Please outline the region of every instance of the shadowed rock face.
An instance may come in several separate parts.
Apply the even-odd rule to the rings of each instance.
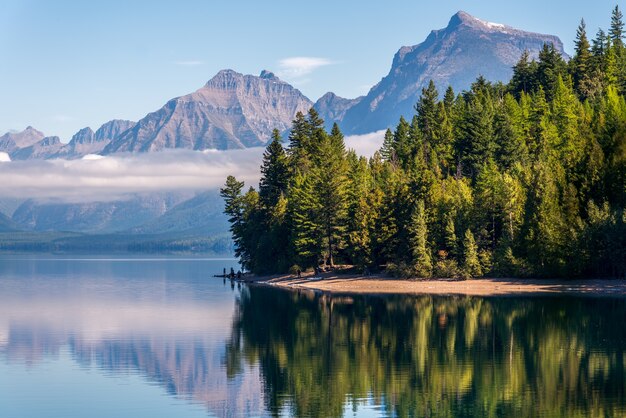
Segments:
[[[121,135],[105,148],[104,153],[157,151],[170,148],[181,148],[197,150],[212,149],[232,149],[264,145],[269,140],[273,129],[287,130],[298,111],[306,112],[314,104],[294,87],[280,80],[270,72],[264,71],[259,77],[241,74],[231,70],[223,70],[210,80],[205,86],[193,93],[173,99],[158,111],[149,114],[132,128]]]
[[[555,36],[526,32],[504,25],[483,21],[464,12],[458,12],[451,19],[446,28],[432,31],[423,43],[413,46],[402,47],[395,55],[389,74],[370,90],[366,97],[347,110],[341,122],[341,126],[345,133],[358,134],[372,132],[395,125],[401,115],[410,118],[414,112],[413,107],[417,101],[422,90],[432,78],[441,93],[450,85],[458,92],[469,87],[480,74],[490,81],[508,81],[512,75],[512,69],[525,49],[535,58],[545,43],[553,43],[556,49],[564,55],[562,42]]]
[[[325,122],[326,129],[330,130],[334,123],[340,123],[348,110],[360,102],[363,98],[363,96],[353,99],[342,98],[331,92],[329,92],[324,95],[315,103],[314,108]]]
[[[89,154],[100,154],[108,144],[126,131],[134,126],[135,122],[124,120],[112,120],[102,125],[94,134],[92,129],[88,127],[82,129],[74,135],[68,144],[59,152],[51,157],[56,158],[80,158]]]

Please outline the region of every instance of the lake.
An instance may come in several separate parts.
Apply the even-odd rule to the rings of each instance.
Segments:
[[[0,417],[115,417],[356,416],[564,416],[626,416],[626,299],[609,297],[537,297],[335,296],[233,284],[211,275],[238,265],[233,259],[212,260],[199,258],[3,256],[0,260]]]

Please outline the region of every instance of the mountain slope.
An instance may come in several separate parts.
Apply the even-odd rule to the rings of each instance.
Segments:
[[[44,159],[57,153],[64,148],[64,144],[60,143],[60,138],[56,136],[42,138],[44,139],[30,146],[15,149],[10,155],[12,160]]]
[[[298,111],[305,112],[314,104],[298,90],[279,79],[270,72],[263,71],[259,77],[244,75],[231,70],[222,70],[203,87],[193,93],[173,99],[158,111],[149,114],[130,129],[111,142],[104,150],[105,155],[116,152],[140,152],[157,151],[169,148],[183,148],[196,150],[213,149],[235,149],[262,145],[269,141],[272,129],[287,130]]]
[[[340,97],[331,92],[328,92],[319,99],[317,101],[313,106],[320,116],[325,122],[325,126],[327,130],[331,129],[334,123],[339,123],[344,119],[346,112],[360,102],[363,98],[363,96],[355,99],[348,99]]]
[[[191,197],[190,193],[152,193],[143,195],[136,195],[126,200],[107,202],[77,203],[48,203],[29,200],[21,204],[12,215],[12,221],[24,230],[33,231],[66,231],[90,233],[108,233],[126,230],[143,224],[162,215],[175,206]]]
[[[223,212],[223,201],[217,190],[201,193],[194,197],[177,205],[159,217],[131,230],[132,234],[142,234],[187,233],[191,235],[210,235],[228,233],[228,224],[227,217]]]
[[[39,131],[30,126],[28,126],[24,131],[18,132],[8,132],[1,136],[0,137],[0,152],[6,152],[10,154],[19,149],[31,146],[44,139],[45,135]]]
[[[366,97],[347,110],[340,124],[345,133],[352,134],[368,133],[395,125],[401,115],[409,118],[414,113],[413,108],[422,90],[432,78],[441,93],[450,85],[458,92],[469,87],[472,82],[480,75],[491,81],[508,81],[512,74],[512,68],[526,48],[535,58],[545,43],[553,43],[556,49],[564,55],[562,42],[555,36],[526,32],[504,25],[483,21],[464,12],[459,12],[451,18],[447,28],[432,31],[424,42],[415,46],[403,47],[395,54],[389,74],[370,90]]]

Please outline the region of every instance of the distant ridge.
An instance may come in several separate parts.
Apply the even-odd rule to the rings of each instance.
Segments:
[[[170,148],[182,148],[195,150],[214,149],[233,149],[251,147],[264,145],[270,138],[273,129],[284,131],[289,128],[293,119],[298,111],[306,112],[314,104],[298,90],[268,71],[263,71],[260,76],[244,75],[232,70],[222,70],[196,92],[170,100],[167,104],[157,111],[149,114],[129,130],[115,139],[104,149],[103,154],[119,152],[139,152],[158,151]]]
[[[114,120],[106,123],[94,132],[90,127],[77,132],[68,144],[63,144],[30,127],[19,133],[11,132],[0,137],[0,152],[6,152],[14,159],[80,158],[88,154],[111,154],[119,152],[150,152],[176,148],[196,150],[215,149],[223,150],[261,146],[267,143],[274,128],[284,132],[288,130],[297,111],[306,112],[313,105],[329,128],[337,121],[345,134],[364,134],[395,126],[401,114],[410,119],[422,89],[432,79],[441,92],[450,85],[458,92],[468,88],[480,74],[490,81],[508,81],[512,73],[512,68],[525,49],[535,58],[545,43],[552,43],[559,52],[564,55],[562,42],[556,36],[527,32],[502,24],[485,21],[460,10],[452,16],[446,28],[432,31],[423,43],[401,47],[394,56],[389,73],[364,96],[353,99],[342,98],[331,92],[321,97],[315,104],[293,86],[281,80],[272,72],[263,69],[259,76],[245,75],[229,69],[221,70],[202,87],[195,92],[172,99],[157,111],[150,113],[137,122]]]
[[[564,56],[563,45],[557,36],[526,32],[506,25],[484,21],[460,10],[450,20],[446,28],[432,31],[425,41],[417,45],[401,47],[394,57],[389,74],[370,90],[366,96],[348,108],[341,118],[342,111],[325,111],[326,115],[334,114],[339,116],[335,120],[346,134],[363,134],[394,126],[402,114],[409,119],[414,112],[413,108],[422,90],[432,78],[441,94],[450,84],[457,93],[468,88],[480,74],[490,81],[508,81],[512,75],[512,68],[520,58],[524,50],[528,50],[532,58],[536,57],[545,43],[553,43],[556,49]],[[323,104],[318,101],[315,108],[322,108]]]

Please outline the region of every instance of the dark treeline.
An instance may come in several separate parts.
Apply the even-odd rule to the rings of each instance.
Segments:
[[[511,82],[491,84],[480,76],[469,90],[457,95],[449,87],[441,98],[432,81],[422,92],[411,121],[401,118],[395,130],[386,132],[382,148],[369,160],[345,149],[343,136],[336,124],[329,134],[315,110],[296,116],[285,149],[277,130],[264,155],[259,189],[244,191],[244,184],[230,176],[222,190],[238,257],[245,268],[257,273],[273,273],[319,265],[352,264],[361,269],[386,269],[393,274],[409,277],[546,276],[568,276],[623,277],[626,273],[626,52],[622,14],[616,6],[608,33],[600,30],[590,44],[583,20],[577,30],[575,55],[567,63],[552,45],[545,45],[535,61],[526,52],[515,66]]]

